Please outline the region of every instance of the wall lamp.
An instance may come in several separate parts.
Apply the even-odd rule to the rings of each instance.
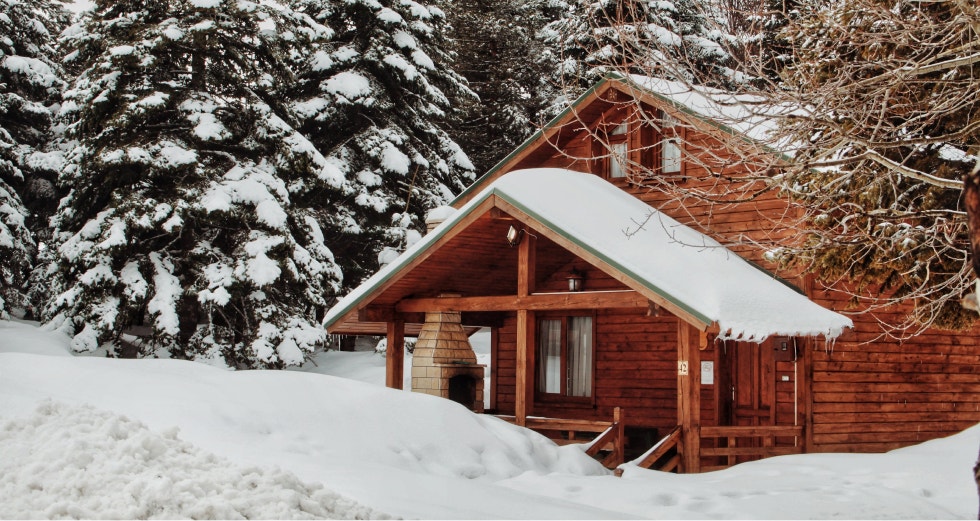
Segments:
[[[572,269],[570,273],[567,278],[568,284],[568,290],[571,292],[577,292],[582,291],[583,288],[585,275],[581,272],[576,269]]]
[[[525,233],[524,229],[518,230],[513,226],[510,226],[506,234],[506,239],[510,247],[514,247],[518,245],[522,240]]]

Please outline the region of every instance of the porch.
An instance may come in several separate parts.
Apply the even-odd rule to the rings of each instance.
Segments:
[[[612,421],[581,420],[539,417],[526,417],[524,426],[547,436],[558,445],[581,444],[585,453],[601,462],[606,468],[615,469],[625,463],[663,472],[694,473],[720,470],[742,462],[783,455],[804,453],[803,440],[804,430],[802,426],[703,426],[694,446],[684,446],[684,426],[678,425],[637,457],[627,460],[626,412],[616,407]],[[516,417],[497,414],[500,419],[516,424]]]

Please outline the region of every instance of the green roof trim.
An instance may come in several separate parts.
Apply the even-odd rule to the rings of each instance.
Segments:
[[[576,237],[561,227],[544,218],[524,205],[495,189],[493,191],[498,196],[531,217],[541,225],[545,226],[574,244],[582,248],[638,283],[699,320],[706,325],[712,324],[714,320],[706,316],[670,295],[648,280],[639,276],[633,271],[613,260],[609,256],[582,242]]]

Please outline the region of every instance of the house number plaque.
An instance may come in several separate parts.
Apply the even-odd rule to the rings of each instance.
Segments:
[[[689,366],[688,361],[678,361],[678,376],[687,376],[689,373]]]

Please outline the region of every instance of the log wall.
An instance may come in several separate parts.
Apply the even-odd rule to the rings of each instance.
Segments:
[[[854,316],[855,327],[832,344],[817,343],[809,352],[811,397],[811,451],[877,452],[889,450],[952,434],[980,422],[980,328],[962,332],[951,332],[932,329],[904,341],[882,339],[880,327],[872,316]],[[823,306],[844,308],[846,298],[842,293],[820,292],[813,298]],[[881,320],[898,322],[908,310],[898,306],[876,313]]]
[[[807,451],[878,452],[949,435],[980,422],[980,328],[958,333],[932,329],[905,341],[883,338],[879,320],[898,324],[907,310],[899,306],[873,316],[854,314],[855,328],[829,346],[822,341],[806,342],[799,363],[777,362],[775,368],[776,423],[791,426],[797,417],[806,422]],[[799,241],[796,212],[773,192],[755,192],[760,186],[728,183],[725,178],[745,165],[745,158],[729,151],[726,143],[688,127],[684,132],[685,159],[682,173],[641,183],[611,181],[653,207],[713,237],[745,257],[775,271],[763,261],[762,250],[747,245],[754,241],[771,244]],[[562,410],[534,412],[608,418],[614,405],[627,409],[631,421],[664,428],[676,422],[676,357],[673,319],[661,321],[632,312],[605,311],[598,316],[596,408],[590,411]],[[592,141],[583,135],[566,141],[562,151],[545,160],[518,167],[549,166],[591,172]],[[499,402],[503,410],[512,405],[513,362],[513,319],[509,319],[501,332]],[[805,279],[791,272],[779,275],[805,289],[813,300],[828,308],[848,313],[846,292],[809,289]],[[702,387],[703,418],[707,426],[721,415],[715,407],[720,390]],[[716,202],[681,195],[685,189],[715,195]],[[735,201],[747,188],[755,195],[750,201]],[[714,354],[702,353],[703,360],[710,360]],[[764,158],[756,164],[766,169]],[[664,189],[674,184],[680,191]]]

